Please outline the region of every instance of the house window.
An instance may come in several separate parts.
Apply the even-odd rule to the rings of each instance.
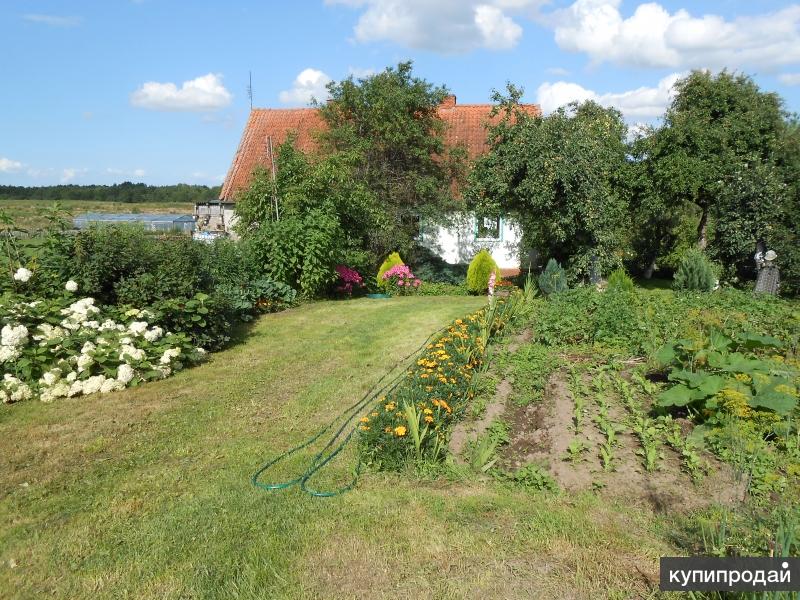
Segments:
[[[501,240],[501,218],[498,216],[479,215],[476,216],[476,238],[479,240]]]

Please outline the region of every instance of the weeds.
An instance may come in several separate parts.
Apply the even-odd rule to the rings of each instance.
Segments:
[[[498,474],[499,480],[510,482],[521,486],[527,489],[536,490],[558,491],[558,484],[546,470],[535,464],[529,464],[513,472],[503,472]]]
[[[568,447],[564,459],[574,464],[580,462],[585,459],[584,455],[589,449],[589,445],[583,440],[574,438]]]

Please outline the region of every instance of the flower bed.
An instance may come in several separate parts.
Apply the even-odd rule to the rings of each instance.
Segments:
[[[399,264],[392,267],[382,274],[382,280],[384,281],[387,292],[393,295],[409,295],[416,292],[422,281],[416,277],[408,266],[404,264]]]
[[[445,454],[451,426],[462,414],[468,402],[474,395],[474,385],[485,356],[486,346],[493,336],[504,329],[514,317],[522,299],[522,294],[515,294],[509,298],[493,300],[488,306],[462,319],[458,319],[432,340],[420,354],[404,379],[390,392],[379,399],[379,403],[369,412],[361,417],[359,425],[361,455],[364,462],[378,469],[393,470],[399,469],[410,460],[441,460]]]
[[[117,391],[145,381],[163,378],[191,363],[198,362],[206,352],[202,348],[195,348],[186,334],[167,332],[150,322],[154,315],[146,310],[130,309],[113,310],[96,306],[93,298],[75,299],[70,293],[77,290],[77,285],[71,281],[65,285],[66,294],[60,298],[30,301],[18,294],[7,295],[0,304],[0,360],[4,373],[0,386],[0,398],[5,403],[38,398],[46,403],[59,398]]]

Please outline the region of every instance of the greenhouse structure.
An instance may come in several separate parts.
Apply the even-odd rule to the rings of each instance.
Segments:
[[[195,228],[195,218],[190,215],[131,213],[87,213],[74,217],[73,222],[76,229],[85,229],[94,225],[117,224],[127,224],[140,226],[150,231],[177,231],[191,234]]]

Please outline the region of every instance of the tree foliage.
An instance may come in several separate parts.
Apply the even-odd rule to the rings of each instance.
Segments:
[[[664,124],[651,137],[644,161],[652,189],[660,190],[662,215],[673,214],[684,218],[692,209],[697,216],[697,245],[722,265],[723,275],[733,282],[755,279],[754,252],[768,248],[778,251],[784,292],[796,294],[800,288],[800,255],[797,224],[800,220],[797,183],[800,172],[800,140],[796,126],[786,113],[780,95],[762,91],[749,76],[723,71],[717,74],[697,70],[676,84],[676,95],[665,116]]]
[[[217,199],[221,190],[219,186],[211,187],[200,185],[183,184],[160,186],[154,186],[141,183],[124,182],[111,185],[74,185],[76,184],[32,187],[0,185],[0,200],[44,200],[61,201],[65,200],[108,201],[131,203],[159,202],[164,203],[192,203]]]
[[[375,269],[383,256],[394,249],[409,254],[419,232],[420,219],[441,220],[453,204],[451,185],[463,163],[463,152],[446,150],[442,137],[445,125],[436,111],[448,91],[413,75],[409,61],[364,79],[349,78],[329,85],[330,100],[318,108],[328,127],[319,135],[317,152],[307,154],[297,150],[291,137],[278,148],[276,182],[265,169],[255,172],[252,184],[238,199],[239,230],[246,238],[252,230],[276,219],[273,198],[277,195],[280,219],[300,218],[314,210],[338,221],[337,261],[362,271]]]
[[[627,168],[626,127],[618,111],[602,107],[593,102],[568,105],[545,117],[530,116],[517,109],[521,90],[509,85],[507,97],[495,92],[496,109],[503,115],[501,121],[489,130],[490,152],[478,160],[471,176],[467,195],[472,204],[484,210],[509,213],[521,222],[527,245],[562,262],[573,276],[587,275],[594,257],[604,270],[619,265],[627,221],[628,197],[624,183]]]
[[[780,210],[782,179],[776,168],[786,124],[782,101],[777,94],[762,92],[750,77],[725,71],[715,75],[706,71],[695,71],[675,84],[676,95],[666,113],[663,126],[655,133],[649,158],[653,182],[662,191],[668,203],[680,205],[688,201],[699,208],[698,244],[701,249],[710,246],[711,253],[727,262],[743,259],[754,252],[757,240],[765,241],[770,235],[770,222]],[[714,220],[719,234],[711,238],[708,231],[710,220]]]

